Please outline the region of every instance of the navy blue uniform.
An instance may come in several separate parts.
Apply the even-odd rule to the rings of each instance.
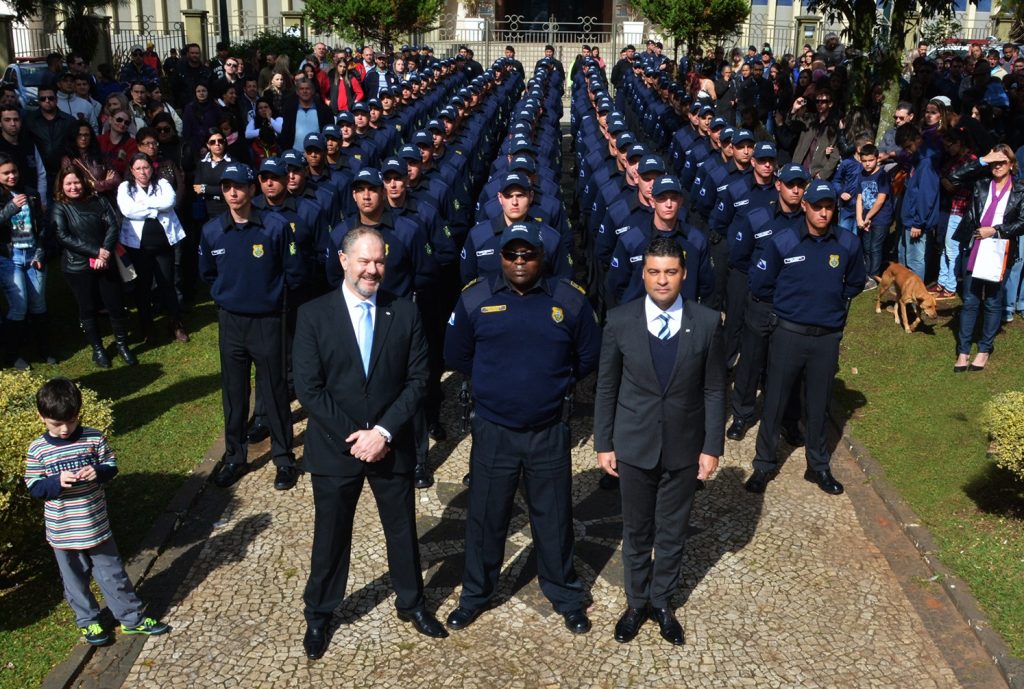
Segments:
[[[686,272],[681,291],[683,298],[692,301],[702,301],[708,299],[711,294],[714,282],[707,242],[699,230],[677,220],[675,228],[670,232],[656,230],[653,225],[654,218],[652,214],[643,224],[629,227],[620,237],[612,257],[607,277],[606,297],[609,307],[645,296],[645,290],[642,279],[642,268],[644,252],[655,236],[673,238],[684,251]]]
[[[471,229],[461,252],[461,277],[464,284],[479,277],[489,279],[501,274],[500,245],[500,237],[506,226],[503,216],[480,222]],[[563,236],[549,226],[541,226],[541,236],[544,246],[545,274],[550,277],[568,278],[572,276],[572,262],[568,247],[571,238]]]
[[[225,464],[245,464],[247,456],[246,429],[249,413],[251,368],[255,363],[258,386],[270,393],[267,407],[273,459],[277,467],[294,467],[295,461],[291,451],[293,438],[286,378],[282,312],[285,302],[286,289],[300,290],[306,277],[301,254],[289,227],[280,215],[251,208],[249,220],[243,225],[235,224],[229,211],[207,222],[202,229],[199,248],[199,273],[210,286],[211,295],[218,307],[223,412],[225,421]]]
[[[806,421],[806,457],[809,471],[829,471],[830,455],[827,445],[825,425],[833,381],[838,365],[839,347],[850,301],[864,289],[866,274],[860,242],[853,234],[831,229],[821,238],[810,235],[805,225],[797,229],[788,229],[773,235],[751,272],[750,285],[753,297],[772,301],[776,320],[770,344],[763,416],[757,439],[754,468],[770,474],[776,468],[779,427],[783,406],[795,380],[804,375]]]
[[[460,606],[474,611],[483,608],[494,594],[504,556],[504,546],[515,493],[523,473],[532,527],[540,587],[557,612],[564,613],[584,608],[587,594],[575,571],[572,558],[571,469],[568,425],[561,421],[563,397],[573,381],[581,379],[596,368],[600,347],[600,330],[597,319],[581,289],[564,280],[543,279],[523,295],[510,288],[502,274],[490,280],[478,280],[465,288],[449,322],[444,355],[449,366],[471,377],[476,410],[472,424],[473,447],[466,534],[466,558]]]

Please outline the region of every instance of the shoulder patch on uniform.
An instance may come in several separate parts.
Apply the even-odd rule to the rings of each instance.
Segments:
[[[465,284],[463,288],[462,287],[462,291],[466,291],[468,289],[479,282],[480,282],[481,278],[478,277]]]
[[[584,287],[570,280],[569,284],[582,294],[586,296],[586,291]]]

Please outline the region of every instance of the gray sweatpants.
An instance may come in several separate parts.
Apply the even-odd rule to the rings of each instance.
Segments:
[[[113,537],[91,548],[83,550],[72,550],[53,548],[63,583],[65,598],[75,614],[78,627],[82,628],[99,620],[100,608],[90,589],[90,577],[95,579],[113,616],[128,628],[138,626],[143,620],[143,606],[136,594],[132,583],[126,573],[115,542]]]

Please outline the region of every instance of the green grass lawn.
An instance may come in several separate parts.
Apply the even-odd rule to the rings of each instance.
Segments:
[[[174,343],[165,329],[161,329],[157,347],[144,348],[132,342],[141,364],[131,368],[116,360],[110,370],[97,369],[92,363],[61,276],[54,272],[50,277],[49,293],[54,318],[53,339],[60,363],[53,366],[33,364],[34,371],[43,377],[65,375],[96,391],[101,397],[113,400],[115,425],[110,442],[117,453],[120,473],[107,488],[111,520],[122,555],[127,558],[137,552],[141,540],[168,501],[222,430],[216,315],[211,301],[199,304],[184,320],[193,340],[187,344]],[[0,592],[0,689],[36,687],[52,667],[64,659],[79,640],[72,613],[63,599],[59,577],[45,542],[40,542],[41,563],[30,580],[13,589]],[[109,325],[102,320],[106,335],[105,342],[110,343]]]
[[[988,440],[978,421],[981,407],[997,392],[1024,388],[1024,324],[1019,320],[1005,326],[995,341],[995,351],[984,372],[953,374],[956,319],[951,316],[956,301],[947,302],[935,327],[909,335],[894,324],[891,313],[874,314],[874,291],[860,296],[853,304],[843,346],[836,400],[850,418],[849,432],[868,448],[884,469],[889,482],[897,488],[938,541],[941,560],[969,583],[997,630],[1019,658],[1024,652],[1024,484],[986,458]]]

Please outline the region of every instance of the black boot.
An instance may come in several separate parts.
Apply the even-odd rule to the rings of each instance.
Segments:
[[[112,317],[111,322],[115,337],[115,347],[118,355],[126,365],[132,366],[138,364],[138,360],[128,347],[127,340],[127,319],[113,319]]]
[[[100,368],[111,368],[111,362],[104,348],[94,319],[81,320],[81,326],[85,335],[87,342],[92,348],[92,361]]]
[[[50,346],[48,313],[44,312],[39,314],[29,314],[29,325],[35,345],[37,356],[48,364],[52,365],[57,363],[56,359],[53,355]]]
[[[3,364],[6,368],[8,366],[20,370],[30,370],[30,366],[19,354],[24,336],[25,328],[25,321],[6,320],[3,324]]]

